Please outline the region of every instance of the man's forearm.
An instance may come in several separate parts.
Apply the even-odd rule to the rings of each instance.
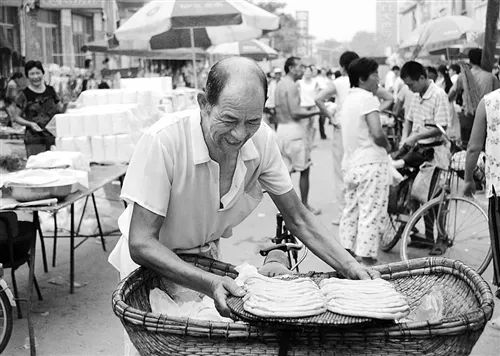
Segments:
[[[436,128],[434,128],[427,131],[419,133],[420,134],[410,135],[417,141],[419,141],[424,139],[438,137],[442,136],[442,134],[440,130]]]
[[[291,113],[293,119],[296,120],[306,119],[319,114],[319,110],[308,110],[301,107],[300,106],[297,110]]]
[[[175,283],[210,296],[211,287],[216,277],[213,275],[185,262],[172,251],[166,247],[153,237],[150,237],[145,239],[141,239],[141,243],[136,245],[129,243],[130,249],[130,254],[134,262],[151,269],[157,272]]]

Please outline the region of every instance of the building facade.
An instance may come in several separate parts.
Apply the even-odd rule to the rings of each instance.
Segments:
[[[398,44],[398,2],[390,0],[377,0],[376,5],[376,33],[377,37],[381,39],[387,46],[386,51],[390,53],[394,47]]]
[[[112,11],[116,6],[115,0],[0,0],[0,52],[1,64],[0,69],[2,76],[8,76],[11,72],[20,68],[26,60],[35,59],[39,60],[46,65],[55,64],[72,68],[82,68],[89,64],[88,58],[95,60],[95,56],[82,52],[82,46],[87,42],[105,38],[108,32],[113,32],[116,27],[116,23],[109,24],[109,19],[114,22],[116,17]]]

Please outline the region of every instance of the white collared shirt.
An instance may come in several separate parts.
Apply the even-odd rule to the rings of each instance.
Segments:
[[[199,110],[193,110],[187,114],[173,119],[162,119],[149,128],[139,141],[132,157],[124,182],[121,197],[130,202],[134,202],[154,213],[165,217],[160,233],[160,241],[171,250],[190,249],[205,245],[222,237],[231,237],[232,228],[245,219],[257,206],[261,200],[263,189],[277,195],[285,194],[293,188],[291,180],[276,143],[274,132],[263,122],[259,129],[242,147],[239,154],[230,190],[219,200],[219,164],[211,159],[202,133]],[[124,235],[128,235],[128,231],[122,231]]]
[[[447,126],[450,120],[450,110],[448,97],[444,90],[438,87],[434,82],[430,82],[429,87],[422,97],[419,95],[413,95],[406,119],[413,122],[412,133],[421,133],[432,129],[425,126],[427,124],[438,124],[445,127]],[[418,141],[422,144],[428,144],[436,141],[440,141],[441,137],[433,137]]]

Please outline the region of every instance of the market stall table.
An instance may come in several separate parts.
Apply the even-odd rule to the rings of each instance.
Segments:
[[[92,199],[100,237],[103,244],[103,248],[105,251],[105,245],[94,194],[98,190],[107,184],[117,180],[122,181],[127,169],[127,165],[113,165],[109,166],[92,166],[89,175],[89,187],[71,194],[54,205],[48,206],[40,206],[20,207],[4,210],[9,210],[23,212],[33,212],[33,222],[37,225],[40,236],[41,245],[43,254],[44,269],[47,271],[47,264],[45,251],[44,238],[41,230],[38,213],[41,211],[52,213],[56,213],[60,210],[69,206],[70,210],[70,293],[74,293],[74,249],[80,245],[75,246],[75,236],[76,238],[74,219],[74,204],[81,199],[86,198],[86,203],[89,197]],[[0,200],[0,208],[12,203],[14,199],[7,197],[2,197]],[[57,224],[54,233],[54,239],[57,239]],[[55,247],[54,249],[54,257],[55,255]]]

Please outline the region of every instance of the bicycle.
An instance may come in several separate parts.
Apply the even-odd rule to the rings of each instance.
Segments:
[[[444,179],[437,196],[420,206],[411,216],[405,225],[401,235],[401,241],[400,258],[404,260],[427,256],[427,249],[438,244],[442,249],[442,256],[456,260],[460,260],[474,269],[480,274],[484,272],[491,261],[492,257],[489,235],[488,216],[482,207],[475,201],[465,197],[451,195],[451,188],[454,180],[458,183],[461,172],[453,168],[451,161],[448,169],[443,171]],[[438,125],[425,125],[431,127],[436,127],[442,132],[443,136],[451,145],[451,152],[457,152],[461,150],[446,134],[444,129]]]
[[[385,110],[382,111],[380,116],[382,125],[385,130],[385,132],[393,151],[398,149],[402,135],[403,130],[404,118],[398,115],[396,115],[391,111]]]
[[[8,286],[3,278],[3,267],[0,263],[0,354],[4,351],[10,339],[12,332],[13,323],[13,319],[12,308],[15,307],[15,303],[14,298]]]
[[[272,251],[279,250],[285,252],[287,257],[288,263],[287,268],[291,271],[295,271],[299,274],[299,266],[304,260],[308,254],[308,250],[303,243],[292,234],[290,232],[285,225],[283,217],[281,213],[276,213],[276,232],[274,237],[269,240],[275,244],[269,247],[261,249],[259,252],[261,256],[266,257]],[[304,252],[299,259],[299,251],[304,250]]]

